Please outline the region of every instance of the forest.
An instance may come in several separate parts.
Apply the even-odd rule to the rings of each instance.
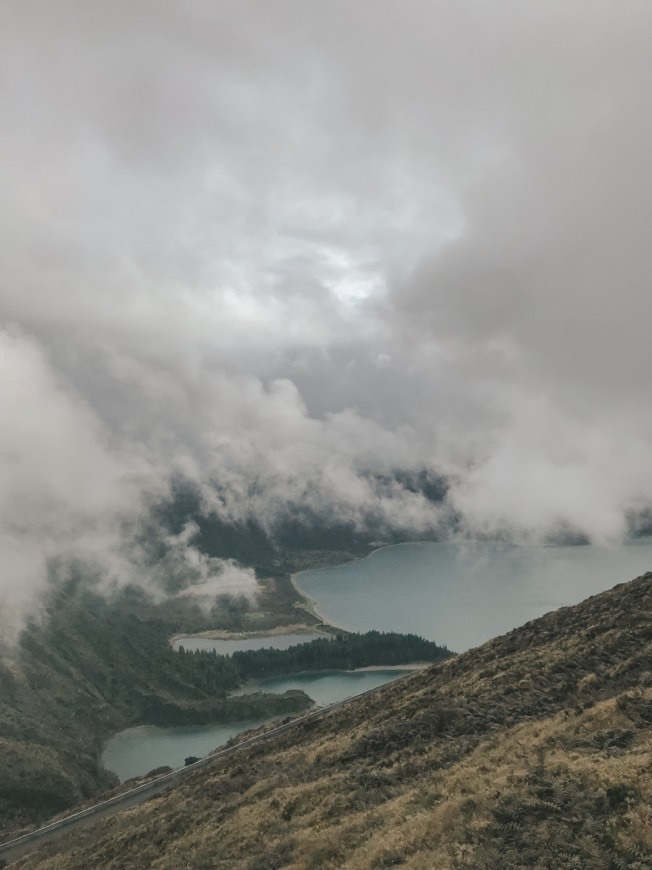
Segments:
[[[168,599],[157,605],[136,589],[126,589],[108,600],[80,580],[51,591],[41,616],[27,624],[17,645],[0,647],[0,829],[31,823],[117,784],[115,776],[102,768],[100,756],[104,740],[112,733],[133,724],[190,725],[292,715],[312,704],[304,692],[228,696],[249,678],[307,670],[341,668],[435,659],[448,653],[421,639],[374,633],[332,641],[317,641],[285,651],[262,650],[231,657],[203,653],[175,652],[168,641],[173,632],[206,630],[206,617],[181,600]]]
[[[184,660],[190,659],[196,684],[200,673],[205,673],[207,681],[215,678],[243,680],[298,672],[335,669],[348,670],[374,665],[397,665],[418,662],[437,662],[453,654],[447,648],[413,634],[402,634],[391,632],[370,631],[365,633],[353,633],[339,636],[334,639],[318,639],[283,650],[270,648],[235,652],[228,657],[205,651],[187,652],[181,647],[177,655]]]

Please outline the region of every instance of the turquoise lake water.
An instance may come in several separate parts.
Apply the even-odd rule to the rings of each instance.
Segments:
[[[241,639],[218,639],[192,636],[177,638],[172,646],[177,651],[182,645],[186,651],[194,651],[198,650],[209,651],[215,650],[219,655],[229,655],[236,651],[256,650],[266,648],[271,648],[285,650],[291,646],[330,636],[325,633],[315,632],[311,633],[290,633],[260,637],[253,637]]]
[[[416,633],[456,651],[463,651],[559,607],[577,603],[585,598],[652,570],[652,538],[644,538],[611,547],[588,546],[562,547],[513,546],[491,542],[454,542],[404,544],[377,550],[366,558],[334,567],[300,573],[295,580],[302,592],[316,604],[317,611],[327,621],[352,631],[383,630]]]
[[[646,538],[611,547],[522,547],[486,542],[404,544],[379,550],[364,559],[332,568],[300,573],[296,584],[317,606],[317,610],[327,621],[352,631],[380,630],[416,633],[461,652],[559,607],[575,603],[652,569],[652,538]],[[263,720],[190,728],[139,727],[119,733],[107,742],[102,763],[123,779],[143,774],[159,766],[180,767],[188,755],[203,756],[239,732],[261,724]],[[395,671],[360,671],[356,672],[324,672],[275,678],[250,684],[240,692],[302,689],[319,704],[328,704],[375,687],[401,675]],[[186,648],[212,648],[215,643],[223,645],[217,652],[232,652],[235,648],[249,648],[282,644],[282,648],[312,639],[311,635],[281,636],[234,641],[201,640],[208,646],[191,647],[187,640],[182,642]]]
[[[286,677],[276,677],[263,680],[252,681],[233,694],[249,694],[257,691],[275,693],[282,693],[290,689],[297,689],[306,692],[318,705],[323,706],[377,687],[410,671],[380,669],[372,671],[354,671],[350,672],[332,671],[313,673],[304,673]]]
[[[127,729],[111,737],[106,743],[102,757],[103,765],[124,780],[136,776],[143,775],[160,766],[181,767],[188,756],[201,757],[227,742],[229,738],[241,732],[259,726],[268,719],[259,719],[225,725],[163,728],[152,726],[143,726]],[[254,683],[242,688],[240,692],[264,691],[282,693],[289,689],[301,688],[319,705],[325,705],[363,692],[383,684],[400,676],[405,672],[394,670],[377,671],[321,672],[274,678]]]

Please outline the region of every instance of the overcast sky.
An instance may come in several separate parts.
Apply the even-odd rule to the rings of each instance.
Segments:
[[[207,500],[228,517],[255,515],[269,524],[288,500],[327,506],[354,522],[370,509],[397,528],[427,531],[443,520],[438,510],[398,486],[378,488],[368,474],[426,467],[451,476],[450,506],[466,518],[468,533],[506,529],[534,537],[566,524],[604,542],[623,535],[627,513],[647,506],[652,492],[652,293],[652,102],[652,4],[647,0],[466,0],[259,0],[1,0],[0,9],[0,568],[5,597],[15,604],[42,580],[48,560],[69,552],[100,560],[118,579],[130,576],[119,543],[148,500],[165,494],[172,473],[201,483]]]

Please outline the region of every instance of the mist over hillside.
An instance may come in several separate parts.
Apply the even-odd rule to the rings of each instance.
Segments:
[[[298,594],[291,573],[360,558],[382,544],[428,540],[617,546],[626,538],[652,534],[652,292],[652,112],[652,2],[508,0],[0,0],[0,829],[18,831],[116,784],[101,762],[102,741],[121,728],[153,722],[171,725],[293,714],[312,703],[307,695],[229,695],[278,656],[253,656],[248,665],[173,652],[169,639],[177,631],[311,630],[320,618]],[[533,623],[275,745],[185,784],[184,789],[59,849],[48,867],[131,866],[214,866],[215,838],[235,868],[435,866],[474,870],[531,866],[609,870],[650,868],[650,710],[649,577]],[[481,613],[478,571],[456,611]],[[322,661],[346,660],[345,629],[332,628],[338,638]],[[280,654],[276,668],[303,666],[303,654]],[[548,602],[549,573],[531,597]],[[365,651],[388,640],[348,640]],[[387,576],[390,591],[404,581],[398,569]]]
[[[139,545],[155,505],[172,498],[173,481],[182,479],[201,492],[201,517],[215,517],[223,526],[262,528],[266,538],[312,535],[318,524],[356,536],[407,537],[456,532],[540,540],[560,535],[602,542],[618,540],[649,513],[652,488],[649,324],[652,319],[649,160],[652,8],[646,0],[609,4],[438,2],[230,2],[102,3],[5,0],[0,7],[0,185],[0,419],[0,608],[7,633],[33,612],[45,589],[80,564],[105,578],[105,589],[157,582]],[[188,536],[173,544],[179,560],[201,564]],[[421,477],[446,483],[444,500],[411,483]],[[228,577],[230,566],[214,563],[211,576]]]

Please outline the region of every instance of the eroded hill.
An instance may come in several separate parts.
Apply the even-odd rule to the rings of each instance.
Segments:
[[[481,647],[391,685],[316,722],[207,766],[170,792],[52,844],[16,863],[23,868],[151,867],[156,868],[384,868],[547,868],[627,868],[647,870],[652,866],[652,573],[574,606],[554,612]]]

